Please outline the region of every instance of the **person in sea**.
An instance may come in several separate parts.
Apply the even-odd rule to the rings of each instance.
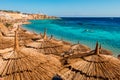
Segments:
[[[82,31],[82,33],[89,32],[89,33],[93,33],[94,31],[93,30],[85,29],[86,30]]]

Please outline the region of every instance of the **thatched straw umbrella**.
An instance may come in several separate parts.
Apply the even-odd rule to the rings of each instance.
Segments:
[[[39,35],[35,34],[37,33],[30,32],[26,30],[25,31],[22,27],[21,29],[19,24],[17,27],[17,28],[11,30],[13,31],[10,31],[7,35],[7,37],[14,37],[14,31],[17,30],[18,32],[19,39],[20,41],[20,45],[22,45],[29,42],[32,42],[32,38],[34,40],[40,38]]]
[[[90,48],[84,45],[78,44],[80,45],[76,45],[72,47],[68,53],[71,54],[67,56],[70,58],[75,58],[85,54],[86,53],[91,52],[89,53],[94,53],[96,51],[94,50],[90,50]],[[99,54],[109,55],[113,55],[114,54],[110,51],[101,47],[101,44],[99,47]]]
[[[72,46],[71,49],[78,52],[79,53],[86,52],[91,50],[88,46],[80,44],[76,44]]]
[[[2,23],[0,23],[0,34],[1,32],[3,36],[7,36],[6,35],[8,31],[7,27]]]
[[[4,80],[51,80],[52,77],[55,73],[56,70],[56,73],[59,65],[59,61],[57,61],[57,59],[51,57],[47,57],[42,54],[37,54],[37,52],[35,50],[31,49],[27,49],[19,47],[17,36],[17,32],[16,31],[15,38],[15,45],[13,50],[8,52],[4,53],[1,54],[0,63],[0,78],[2,78]]]
[[[13,42],[13,38],[9,38],[1,36],[0,39],[0,49],[3,49],[12,47],[14,45]]]
[[[76,44],[72,45],[68,52],[69,55],[77,54],[81,54],[87,52],[91,50],[88,46],[80,44]]]
[[[120,61],[120,55],[119,53],[118,58]]]
[[[18,31],[18,35],[20,38],[19,37],[20,43],[20,45],[22,45],[32,42],[34,40],[42,38],[39,36],[41,35],[38,35],[35,33],[30,32],[21,28],[19,27],[21,26],[18,26],[17,31]]]
[[[2,37],[3,36],[1,31],[0,33],[0,37]]]
[[[113,57],[113,56],[101,54],[100,53],[98,45],[98,42],[96,46],[96,47],[94,51],[95,52],[90,52],[79,56],[79,58],[77,59],[78,60],[70,64],[61,70],[60,73],[58,73],[59,76],[63,78],[63,80],[120,80],[120,61],[116,58]]]
[[[0,41],[0,49],[2,49],[9,48],[13,46],[13,40],[10,39],[10,40],[5,39],[1,38]]]
[[[68,47],[64,47],[64,45],[57,43],[53,42],[48,38],[46,34],[46,29],[43,36],[42,34],[42,39],[35,41],[37,42],[33,42],[31,43],[26,45],[26,47],[33,48],[33,49],[37,49],[40,53],[47,54],[54,54],[60,56],[62,52],[63,53],[65,50],[68,50]]]
[[[22,37],[22,38],[27,40],[28,39],[36,38],[37,36],[37,34],[32,32],[30,32],[21,28],[20,27],[19,25],[17,29],[18,31],[19,36],[18,34],[18,36]]]
[[[68,49],[70,50],[64,53],[63,54],[63,58],[61,60],[62,64],[64,65],[68,64],[67,60],[71,57],[75,57],[79,55],[81,55],[85,53],[90,51],[91,50],[88,46],[80,44],[75,44],[73,45],[72,45],[70,49]]]
[[[109,50],[102,48],[100,44],[99,50],[100,48],[100,54],[113,55],[113,53]]]
[[[53,37],[51,37],[50,40],[51,41],[54,43],[65,45],[68,46],[66,45],[70,46],[73,45],[71,43],[63,40],[58,40]]]
[[[14,38],[12,37],[7,37],[7,33],[9,33],[8,29],[2,24],[2,26],[0,23],[0,49],[3,49],[13,47],[14,44],[13,43]]]

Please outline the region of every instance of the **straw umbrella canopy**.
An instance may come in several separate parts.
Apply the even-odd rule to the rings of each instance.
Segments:
[[[39,36],[41,35],[38,35],[35,33],[30,32],[21,28],[18,26],[17,30],[18,32],[18,36],[21,38],[19,38],[21,46],[22,45],[23,45],[33,41],[34,40],[42,38]]]
[[[49,40],[50,41],[53,43],[57,44],[58,45],[64,45],[62,46],[65,50],[65,52],[69,50],[70,49],[72,44],[69,42],[62,40],[58,40],[53,37],[53,36],[52,34]]]
[[[0,37],[2,37],[3,36],[1,31],[0,33]]]
[[[65,47],[64,46],[64,45],[57,43],[53,42],[47,37],[46,32],[46,28],[43,36],[42,34],[42,39],[38,40],[39,41],[33,42],[31,43],[26,45],[26,47],[37,49],[40,53],[47,54],[54,54],[60,56],[61,54],[62,53],[69,48]]]
[[[6,34],[8,31],[7,27],[2,23],[0,21],[0,34],[1,32],[3,36],[6,36]]]
[[[1,23],[0,24],[0,49],[3,49],[11,47],[13,44],[12,42],[14,41],[10,38],[8,38],[4,37],[8,31],[6,27]]]
[[[67,45],[70,46],[71,46],[71,43],[63,40],[64,39],[58,40],[53,37],[53,36],[52,34],[50,40],[55,43],[60,44],[66,45],[67,47]]]
[[[14,44],[13,43],[13,39],[11,38],[4,37],[0,37],[0,49],[3,49],[12,47]]]
[[[78,53],[90,51],[90,48],[88,46],[80,44],[76,44],[72,46],[71,49],[78,52]]]
[[[109,50],[102,48],[100,44],[100,48],[99,46],[100,50],[100,54],[112,55],[114,54]]]
[[[15,45],[13,50],[8,52],[4,53],[1,54],[0,63],[0,78],[2,78],[4,80],[51,80],[52,76],[56,73],[58,68],[59,70],[59,62],[55,59],[51,57],[46,57],[45,55],[41,54],[37,54],[37,52],[35,50],[31,49],[20,48],[18,43],[17,32],[14,33],[16,33],[15,36],[15,42],[14,46]]]
[[[97,42],[96,47],[93,54],[93,52],[91,52],[87,53],[79,56],[79,57],[76,62],[74,62],[70,64],[61,70],[60,73],[58,73],[59,76],[63,78],[63,80],[120,80],[120,61],[116,58],[113,57],[109,55],[100,54],[99,47],[98,48],[98,44]]]
[[[118,58],[120,61],[120,55],[119,53]]]
[[[23,45],[27,43],[32,42],[32,38],[34,40],[40,38],[39,35],[35,34],[37,33],[30,32],[21,28],[20,27],[18,24],[17,28],[13,29],[13,31],[10,32],[6,35],[9,37],[14,37],[14,30],[16,30],[18,31],[19,41],[20,41],[20,45]]]
[[[61,60],[62,64],[64,65],[68,64],[68,61],[67,60],[72,57],[73,57],[84,54],[85,53],[91,50],[88,46],[80,44],[75,44],[73,45],[72,45],[70,49],[68,50],[70,51],[68,51],[63,54],[63,58]]]
[[[71,55],[66,56],[70,58],[74,58],[84,55],[86,53],[91,52],[89,53],[94,53],[96,51],[94,50],[90,50],[90,48],[84,45],[81,44],[75,45],[70,49],[71,50],[67,53]],[[99,54],[109,55],[113,55],[113,53],[109,50],[102,48],[100,44],[99,48],[99,52],[100,50]]]
[[[20,34],[17,36],[21,37],[26,40],[36,38],[38,38],[36,33],[33,33],[28,31],[21,28],[20,27],[19,25],[17,29],[18,30],[18,34]],[[39,36],[39,38],[40,38],[40,37]]]
[[[69,55],[79,54],[77,55],[90,51],[91,50],[88,46],[80,44],[75,44],[73,45],[72,45],[68,52]]]

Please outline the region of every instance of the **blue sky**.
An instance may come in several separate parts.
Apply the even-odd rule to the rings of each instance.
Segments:
[[[72,16],[89,17],[106,17],[110,16],[113,17],[115,16],[120,17],[120,0],[0,0],[0,9],[11,10],[15,10],[24,12],[35,13],[42,13],[50,15],[59,16]]]

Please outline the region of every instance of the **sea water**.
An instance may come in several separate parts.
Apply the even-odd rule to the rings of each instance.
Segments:
[[[94,49],[96,41],[98,41],[102,46],[104,48],[112,51],[116,57],[119,53],[120,55],[120,18],[73,18],[75,17],[69,18],[68,17],[66,18],[57,19],[53,20],[49,19],[45,20],[30,20],[31,24],[29,24],[23,25],[24,28],[31,31],[35,32],[39,34],[39,33],[43,33],[45,28],[47,28],[47,33],[50,37],[50,35],[55,35],[53,36],[59,39],[62,39],[74,43],[72,44],[77,44],[78,42],[82,44],[84,44],[88,46],[93,49]]]

